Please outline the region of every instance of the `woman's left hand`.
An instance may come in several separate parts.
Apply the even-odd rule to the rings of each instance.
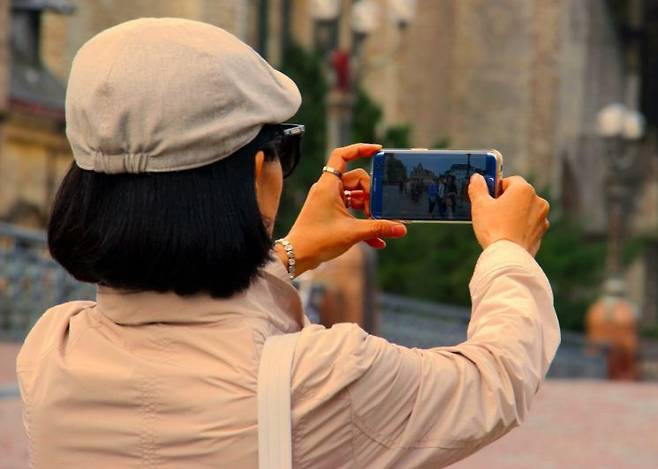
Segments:
[[[342,254],[359,241],[366,241],[370,246],[380,249],[387,245],[382,238],[399,238],[406,234],[406,227],[401,223],[387,220],[357,219],[350,213],[345,204],[344,191],[351,191],[351,208],[362,211],[369,218],[370,175],[362,169],[347,171],[347,162],[371,156],[381,149],[381,145],[369,144],[354,144],[349,146],[335,149],[331,154],[327,165],[343,173],[342,178],[330,173],[323,172],[318,180],[311,188],[297,220],[286,237],[293,246],[296,259],[296,275],[300,274]],[[287,256],[281,247],[277,244],[276,251],[283,263],[287,265]]]

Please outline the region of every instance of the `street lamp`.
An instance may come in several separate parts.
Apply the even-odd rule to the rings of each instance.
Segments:
[[[416,7],[416,0],[389,0],[389,9],[391,13],[391,16],[400,29],[405,29],[408,24],[412,21],[415,15]]]
[[[644,118],[640,112],[629,109],[624,105],[620,103],[614,103],[608,105],[599,111],[597,118],[597,129],[601,138],[621,138],[625,140],[637,140],[643,137],[644,131]]]
[[[380,16],[381,12],[379,6],[375,0],[361,0],[353,4],[351,15],[351,24],[353,35],[353,40],[352,47],[354,56],[359,57],[361,52],[361,47],[367,36],[374,32],[381,21]]]
[[[359,70],[364,64],[363,44],[366,38],[374,33],[383,22],[382,6],[387,5],[388,18],[393,20],[396,34],[408,25],[415,11],[415,0],[388,0],[386,4],[379,0],[357,0],[350,2],[351,8],[341,10],[341,4],[349,3],[338,0],[310,0],[309,12],[314,24],[315,49],[322,55],[330,87],[327,99],[327,137],[329,149],[347,145],[351,140],[352,120],[356,98],[355,85],[359,78]],[[348,299],[340,309],[342,316],[322,314],[324,321],[335,320],[357,322],[372,333],[376,330],[376,318],[374,290],[374,273],[375,253],[358,244],[338,258],[327,263],[318,278],[326,276],[327,292],[333,288],[334,296]],[[351,30],[351,41],[342,48],[339,39],[340,24],[349,25]],[[315,281],[315,274],[310,272],[306,274],[306,281]],[[344,285],[342,280],[349,277],[351,281]],[[372,62],[369,57],[366,66],[370,66]],[[353,273],[346,278],[345,272]],[[394,54],[385,54],[389,58]],[[363,275],[356,275],[360,270]]]
[[[341,0],[311,0],[309,12],[314,22],[315,49],[324,57],[325,69],[331,89],[328,98],[328,143],[331,148],[346,145],[350,139],[351,120],[355,98],[353,85],[359,68],[361,56],[360,51],[365,38],[375,30],[381,22],[380,7],[376,0],[359,0],[352,3],[349,11],[341,11]],[[352,40],[349,48],[340,47],[339,34],[341,19],[347,20],[351,26]]]
[[[608,279],[621,277],[621,260],[625,222],[632,207],[632,194],[634,183],[631,179],[634,175],[637,152],[635,143],[643,137],[645,124],[643,115],[635,110],[630,109],[620,103],[613,103],[602,108],[597,115],[597,128],[599,136],[606,142],[607,149],[606,153],[607,172],[605,185],[608,213],[608,248],[606,264],[606,272]],[[624,210],[624,206],[628,206],[628,210]]]
[[[384,3],[379,0],[354,0],[348,12],[343,11],[341,7],[343,2],[339,0],[310,0],[309,11],[310,16],[314,22],[314,45],[316,50],[327,59],[339,48],[339,34],[341,18],[344,14],[349,14],[348,18],[352,33],[351,50],[342,52],[348,55],[348,62],[352,62],[353,69],[358,69],[361,61],[361,51],[364,40],[376,30],[383,21],[382,5],[386,5],[386,17],[394,24],[395,44],[392,52],[387,53],[380,57],[368,57],[368,65],[381,64],[388,61],[397,51],[400,45],[400,33],[404,31],[414,18],[416,13],[417,0],[388,0]]]
[[[351,25],[354,32],[358,34],[369,35],[374,31],[380,22],[380,9],[378,3],[374,0],[360,0],[352,5],[351,20]]]
[[[606,167],[605,190],[607,210],[607,227],[608,233],[606,265],[606,278],[603,285],[603,296],[589,308],[586,318],[586,325],[590,341],[608,344],[608,376],[614,379],[635,379],[637,375],[635,355],[637,350],[637,324],[635,308],[627,298],[626,285],[622,278],[622,258],[624,235],[624,229],[633,206],[633,197],[637,174],[637,142],[644,136],[644,117],[638,111],[630,109],[620,103],[613,103],[600,110],[597,116],[597,132],[606,143]]]
[[[341,4],[340,0],[312,0],[310,4],[310,11],[311,15],[314,19],[319,21],[323,20],[328,21],[337,19],[339,15]]]
[[[371,70],[390,64],[401,48],[408,25],[413,21],[416,11],[416,0],[386,0],[386,19],[379,6],[383,4],[374,0],[362,0],[353,5],[352,22],[354,55],[357,59],[359,67],[355,67],[358,74],[360,68]],[[376,55],[361,56],[361,46],[365,37],[371,34],[378,25],[385,20],[391,24],[386,27],[387,31],[382,34],[382,41],[389,34],[393,37],[388,43],[387,50]]]
[[[314,21],[315,25],[314,32],[314,46],[321,54],[325,55],[337,47],[338,39],[338,26],[341,9],[341,0],[312,0],[309,7],[310,15]]]

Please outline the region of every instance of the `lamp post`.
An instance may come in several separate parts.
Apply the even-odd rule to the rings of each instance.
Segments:
[[[381,22],[381,12],[378,3],[374,0],[360,0],[353,5],[350,20],[352,32],[352,56],[358,60],[361,58],[362,46],[365,39],[374,32]]]
[[[415,16],[417,0],[389,0],[389,7],[392,13],[392,17],[395,21],[400,29],[405,29]]]
[[[312,0],[309,7],[309,11],[314,23],[314,48],[323,55],[325,55],[338,46],[338,38],[339,20],[341,9],[341,0]]]
[[[635,309],[627,298],[626,285],[622,278],[622,259],[625,229],[631,211],[634,191],[634,176],[637,176],[637,165],[638,141],[644,136],[644,118],[640,113],[619,103],[614,103],[602,108],[597,117],[597,132],[606,144],[605,156],[607,172],[605,180],[608,240],[607,245],[606,270],[602,297],[590,307],[587,313],[586,326],[590,340],[605,344],[608,348],[608,376],[612,379],[637,379],[636,355],[638,343],[637,336],[637,321]]]
[[[636,143],[644,136],[644,117],[638,111],[632,110],[619,103],[613,103],[600,110],[597,117],[597,128],[599,135],[606,143],[606,166],[607,172],[605,181],[606,199],[608,214],[608,241],[606,263],[606,275],[608,279],[620,277],[622,268],[622,251],[626,222],[632,208],[633,181],[631,179],[635,173],[638,148]]]
[[[353,111],[355,100],[355,86],[358,82],[361,69],[368,64],[364,59],[363,48],[365,41],[383,22],[382,0],[360,0],[352,2],[348,11],[342,10],[342,0],[310,0],[310,13],[314,23],[314,37],[315,49],[323,56],[330,89],[327,101],[327,140],[330,149],[350,144]],[[307,277],[306,281],[323,285],[324,299],[319,312],[321,322],[327,326],[339,322],[355,322],[371,333],[377,333],[377,321],[374,280],[375,252],[357,244],[341,256],[326,263]],[[388,0],[386,11],[397,31],[406,28],[414,14],[415,0]],[[341,26],[349,24],[351,37],[340,36]]]
[[[341,0],[311,0],[309,12],[314,22],[314,40],[315,48],[324,58],[330,89],[328,100],[328,143],[330,148],[346,145],[351,141],[350,133],[355,96],[354,89],[359,77],[361,69],[368,64],[362,55],[364,41],[384,22],[384,12],[394,28],[399,31],[404,30],[413,19],[415,12],[416,0],[387,0],[385,11],[382,11],[383,2],[376,0],[360,0],[352,2],[348,12],[343,10]],[[347,20],[350,26],[351,36],[349,47],[342,46],[340,34],[342,20]]]

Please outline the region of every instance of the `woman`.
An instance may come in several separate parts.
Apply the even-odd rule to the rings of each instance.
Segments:
[[[501,198],[492,200],[481,177],[472,181],[473,229],[484,250],[471,283],[474,309],[466,343],[452,347],[413,351],[371,336],[352,323],[328,328],[308,324],[290,279],[363,241],[383,249],[384,239],[405,236],[405,226],[391,221],[355,219],[347,209],[343,191],[352,191],[349,201],[355,209],[368,212],[369,176],[362,170],[347,171],[347,162],[372,155],[380,146],[361,143],[333,151],[290,233],[273,247],[271,235],[284,180],[297,163],[300,127],[279,125],[295,113],[301,101],[296,86],[235,37],[210,25],[180,19],[143,19],[125,23],[101,33],[83,46],[74,60],[67,91],[67,134],[76,158],[58,193],[48,230],[51,254],[78,279],[98,284],[97,301],[61,304],[46,312],[32,330],[19,355],[17,365],[33,467],[215,467],[248,468],[257,466],[256,378],[263,343],[269,336],[301,330],[292,369],[293,455],[295,467],[436,467],[454,462],[501,436],[523,419],[555,352],[560,337],[548,282],[533,257],[547,228],[548,205],[521,178],[507,178]]]

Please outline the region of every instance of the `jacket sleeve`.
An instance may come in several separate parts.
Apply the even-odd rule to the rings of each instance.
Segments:
[[[560,340],[559,326],[554,309],[551,288],[541,268],[525,250],[512,242],[500,241],[486,249],[478,261],[470,286],[473,308],[466,341],[460,345],[423,350],[401,347],[362,332],[357,354],[363,374],[348,386],[358,463],[358,467],[438,467],[457,461],[498,438],[522,422],[553,358]]]

